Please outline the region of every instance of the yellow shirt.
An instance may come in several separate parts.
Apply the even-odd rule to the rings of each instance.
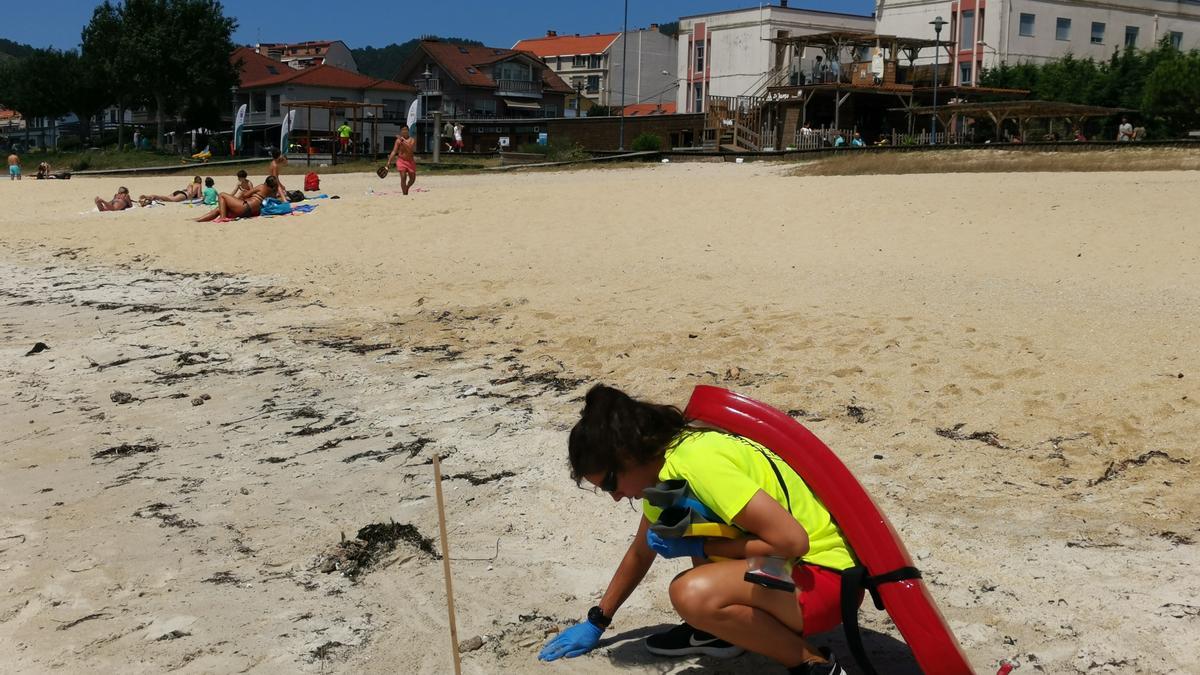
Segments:
[[[684,431],[682,439],[667,451],[664,465],[658,476],[660,481],[682,479],[687,481],[693,495],[729,525],[757,492],[762,490],[787,510],[790,497],[791,513],[807,532],[810,543],[809,552],[802,558],[805,562],[837,570],[844,570],[854,565],[850,549],[828,511],[789,465],[768,449],[747,439],[718,431]],[[643,511],[650,523],[656,522],[661,512],[643,499]],[[787,497],[771,465],[772,460],[787,486]]]
[[[352,133],[352,129],[349,125],[344,125],[338,128],[338,133],[341,138],[349,138]]]

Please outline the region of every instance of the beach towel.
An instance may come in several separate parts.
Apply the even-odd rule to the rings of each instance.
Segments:
[[[280,215],[288,215],[294,210],[290,203],[274,198],[267,198],[263,203],[261,209],[261,215],[265,216]]]

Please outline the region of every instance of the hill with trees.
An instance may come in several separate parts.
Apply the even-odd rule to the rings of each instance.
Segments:
[[[415,51],[420,41],[424,39],[434,39],[453,44],[460,44],[470,46],[480,46],[484,43],[475,40],[453,37],[440,37],[432,35],[412,39],[400,44],[393,43],[381,48],[369,47],[351,49],[360,73],[374,77],[391,79],[395,77],[404,61]]]

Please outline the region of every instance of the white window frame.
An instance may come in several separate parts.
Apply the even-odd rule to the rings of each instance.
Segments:
[[[1024,37],[1035,37],[1036,19],[1036,15],[1032,13],[1025,13],[1023,12],[1019,14],[1019,23],[1018,28],[1019,36]],[[1029,31],[1028,33],[1024,32],[1025,25],[1024,18],[1029,17],[1028,27]]]
[[[1125,29],[1124,46],[1129,47],[1136,47],[1138,39],[1140,38],[1140,27],[1138,26],[1127,25]]]
[[[1107,27],[1105,22],[1091,21],[1091,27],[1090,44],[1104,44],[1105,37]],[[1099,36],[1097,36],[1097,27],[1099,27]]]
[[[1072,24],[1072,19],[1065,17],[1056,17],[1056,26],[1055,37],[1056,41],[1070,41],[1070,35]]]

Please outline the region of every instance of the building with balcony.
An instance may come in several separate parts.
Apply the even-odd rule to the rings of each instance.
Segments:
[[[352,53],[344,42],[337,40],[335,41],[309,41],[297,43],[262,43],[255,45],[254,52],[280,62],[295,70],[321,65],[329,65],[358,73],[357,65]]]
[[[675,98],[676,45],[675,39],[661,33],[657,24],[652,24],[648,29],[590,35],[559,35],[551,29],[544,37],[520,40],[513,49],[531,52],[572,87],[573,92],[567,102],[568,109],[583,112],[593,105],[616,106],[658,101],[664,95],[669,101]],[[627,49],[629,63],[623,84],[621,64]]]
[[[444,121],[460,121],[466,124],[468,135],[465,141],[468,148],[492,149],[498,146],[501,138],[506,138],[511,147],[535,140],[543,127],[537,120],[562,116],[566,97],[574,91],[538,58],[527,52],[509,49],[455,44],[433,40],[422,40],[397,73],[396,80],[413,86],[420,92],[422,119],[429,120],[435,111],[441,112]],[[430,148],[437,134],[428,123],[419,125],[423,148]],[[530,120],[526,123],[512,124],[512,120]]]
[[[380,137],[382,147],[386,149],[405,121],[408,108],[417,95],[415,87],[390,80],[375,78],[331,65],[317,65],[301,69],[290,68],[249,48],[238,48],[230,58],[234,63],[241,62],[241,77],[232,110],[236,111],[242,104],[247,104],[247,115],[243,139],[247,153],[254,153],[278,142],[278,132],[290,104],[303,101],[323,101],[378,104],[380,113],[369,118],[370,129],[356,129],[356,140]],[[326,151],[334,129],[352,115],[334,110],[315,109],[304,114],[298,114],[293,127],[293,143],[303,139],[314,139],[311,144],[319,151]],[[361,152],[378,152],[381,148],[355,148]]]
[[[946,22],[941,38],[956,44],[950,63],[954,85],[974,85],[982,70],[1003,63],[1041,63],[1072,55],[1077,58],[1108,59],[1118,50],[1128,47],[1149,50],[1164,38],[1183,51],[1200,48],[1200,3],[1152,0],[968,0],[877,0],[876,13],[879,32],[933,38],[934,32],[930,22],[940,15]]]
[[[679,112],[704,112],[708,96],[733,97],[765,95],[771,75],[781,71],[780,55],[770,41],[774,39],[829,32],[852,31],[871,33],[875,31],[875,17],[842,13],[790,8],[785,0],[781,4],[681,17],[679,21],[677,76],[680,85],[676,98]],[[817,54],[816,50],[795,55],[796,59],[814,61]]]

